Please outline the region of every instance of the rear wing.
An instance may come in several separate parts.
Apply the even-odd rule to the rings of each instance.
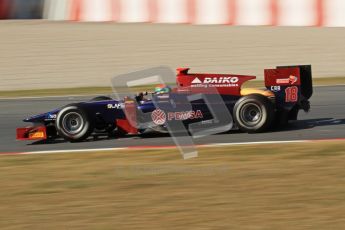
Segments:
[[[276,102],[277,106],[285,109],[290,110],[296,104],[300,104],[304,101],[306,101],[313,95],[312,74],[311,65],[298,65],[294,66],[279,66],[275,69],[265,69],[265,85],[267,89],[271,90],[275,94],[276,98]]]
[[[312,74],[312,70],[311,65],[299,65],[295,66],[279,66],[276,68],[299,68],[300,76],[300,81],[301,93],[305,99],[309,99],[312,95],[313,93]]]

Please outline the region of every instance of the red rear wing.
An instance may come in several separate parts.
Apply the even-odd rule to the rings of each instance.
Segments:
[[[272,91],[275,95],[275,100],[277,107],[289,111],[297,104],[299,104],[297,108],[301,108],[309,112],[310,106],[308,99],[313,95],[312,74],[311,65],[298,65],[296,66],[279,66],[275,69],[265,69],[265,84],[267,89]]]
[[[312,96],[313,92],[312,74],[312,70],[311,65],[298,65],[294,66],[279,66],[275,69],[265,69],[265,84],[268,89],[274,90],[280,87],[280,86],[285,87],[289,87],[295,86],[300,88],[300,94],[304,97],[302,98],[308,99]]]
[[[241,87],[243,83],[249,80],[255,79],[255,76],[246,75],[224,74],[216,74],[188,73],[189,68],[177,68],[177,76],[176,78],[178,90],[183,91],[188,91],[192,93],[202,93],[206,94],[209,93],[214,93],[215,88],[219,94],[228,95],[233,95],[240,96]]]
[[[300,69],[297,67],[290,67],[292,68],[287,68],[269,69],[265,69],[264,73],[265,75],[265,83],[266,87],[275,86],[287,86],[292,85],[299,86],[301,81],[300,80]]]

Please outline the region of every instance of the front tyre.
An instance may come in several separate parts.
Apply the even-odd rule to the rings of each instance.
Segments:
[[[234,107],[233,114],[234,119],[236,123],[241,130],[245,132],[252,133],[262,132],[268,129],[273,124],[275,113],[275,109],[273,103],[269,99],[262,95],[253,94],[245,96],[238,100]]]
[[[76,105],[70,105],[62,109],[57,115],[55,126],[58,134],[66,140],[72,142],[78,142],[83,140],[90,136],[93,130],[93,126],[88,117],[86,112],[81,108]]]

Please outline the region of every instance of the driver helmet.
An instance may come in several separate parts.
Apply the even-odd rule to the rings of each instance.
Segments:
[[[158,94],[170,93],[171,91],[171,89],[168,85],[162,84],[158,85],[155,87],[155,93]]]

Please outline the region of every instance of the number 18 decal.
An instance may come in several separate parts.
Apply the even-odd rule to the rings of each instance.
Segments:
[[[291,86],[293,87],[289,87],[285,89],[285,101],[288,102],[297,102],[298,100],[298,87],[296,86]]]

